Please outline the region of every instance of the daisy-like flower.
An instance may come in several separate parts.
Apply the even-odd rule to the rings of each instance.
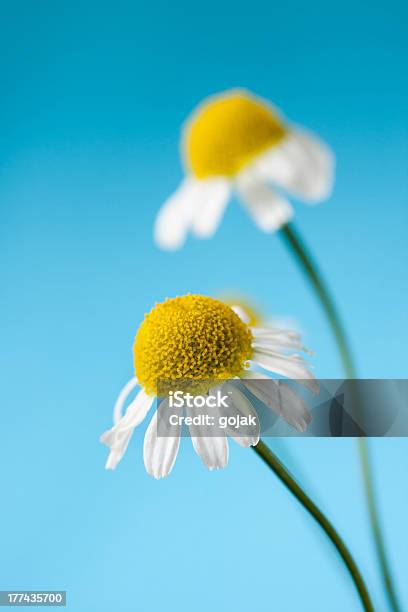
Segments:
[[[226,206],[233,192],[237,194],[258,227],[265,232],[271,232],[285,225],[293,216],[293,209],[287,198],[280,191],[286,192],[308,203],[316,203],[328,197],[332,188],[334,169],[334,158],[329,148],[314,135],[301,128],[287,123],[277,110],[265,101],[244,90],[231,90],[206,99],[192,114],[186,122],[182,131],[181,147],[186,176],[177,190],[163,205],[158,215],[155,226],[155,240],[160,247],[167,249],[177,249],[183,244],[189,231],[199,238],[207,238],[213,235],[219,224]]]
[[[168,381],[176,387],[186,381],[213,381],[213,387],[207,390],[208,394],[215,393],[216,385],[239,378],[250,392],[300,431],[304,431],[311,417],[303,402],[290,387],[274,379],[271,391],[266,392],[260,381],[271,377],[266,372],[298,380],[303,383],[313,392],[317,392],[318,384],[302,357],[286,353],[292,349],[305,350],[301,345],[299,336],[294,332],[248,326],[227,304],[215,299],[198,295],[185,295],[157,304],[145,317],[137,333],[133,347],[135,375],[123,388],[114,407],[114,426],[102,435],[101,441],[111,449],[105,468],[114,469],[123,457],[135,427],[143,421],[158,395],[158,381]],[[158,435],[158,411],[156,410],[145,433],[143,456],[147,472],[156,478],[167,476],[173,468],[180,444],[181,424],[177,425],[169,435]],[[226,435],[209,437],[195,424],[190,429],[193,447],[209,470],[224,468],[228,461],[228,443]],[[258,429],[253,435],[231,437],[244,448],[259,442],[259,423],[253,405],[244,393],[230,384],[231,409],[237,414],[255,417]],[[137,386],[141,386],[135,398],[123,413],[127,398]],[[160,410],[166,410],[167,397],[161,401]],[[195,416],[194,408],[185,408],[189,416]],[[251,366],[263,369],[265,373],[255,372]]]

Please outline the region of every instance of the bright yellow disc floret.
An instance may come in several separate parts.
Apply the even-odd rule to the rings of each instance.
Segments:
[[[258,155],[277,143],[285,136],[287,130],[278,116],[267,104],[243,90],[233,90],[221,95],[213,97],[203,103],[195,112],[186,126],[184,134],[184,150],[186,163],[190,171],[199,179],[203,179],[213,176],[226,176],[231,177],[238,173],[244,166]]]
[[[233,311],[229,306],[215,299],[198,295],[187,295],[182,297],[177,297],[158,304],[147,314],[137,333],[134,346],[134,359],[136,378],[148,394],[157,394],[158,381],[224,380],[232,378],[241,374],[252,355],[252,335],[249,329]]]

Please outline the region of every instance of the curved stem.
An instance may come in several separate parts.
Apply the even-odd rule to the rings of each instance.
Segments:
[[[370,466],[368,445],[360,443],[359,445],[360,459],[362,467],[365,490],[372,529],[377,551],[378,558],[382,573],[384,583],[391,608],[395,612],[401,612],[401,610],[394,586],[392,577],[389,570],[384,542],[379,525],[379,520],[377,506],[374,491],[374,485]],[[365,438],[361,438],[359,442],[365,442]]]
[[[326,314],[337,342],[345,373],[347,378],[356,378],[356,373],[347,338],[329,291],[312,258],[299,234],[295,229],[293,224],[287,224],[281,230],[281,234],[288,245],[295,254],[304,272],[311,282],[315,290],[319,300]]]
[[[365,612],[374,612],[374,608],[363,578],[352,556],[343,540],[331,523],[304,491],[276,456],[261,439],[253,449],[271,469],[302,505],[308,511],[331,540],[344,562],[349,572],[359,594]]]
[[[351,352],[344,329],[328,289],[317,267],[299,234],[292,224],[286,224],[281,231],[281,235],[286,243],[295,255],[299,264],[313,286],[323,309],[326,314],[337,343],[345,372],[346,378],[356,378],[356,372]],[[358,439],[359,451],[365,493],[366,495],[371,527],[382,578],[389,603],[393,612],[401,612],[386,554],[385,544],[380,526],[371,468],[369,459],[367,441],[363,437]]]

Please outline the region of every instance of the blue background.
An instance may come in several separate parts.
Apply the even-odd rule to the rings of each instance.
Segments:
[[[334,148],[338,163],[336,187],[331,201],[313,209],[296,202],[296,220],[331,283],[354,344],[360,377],[407,377],[407,311],[407,65],[406,8],[402,1],[266,2],[153,3],[115,2],[21,2],[1,1],[0,84],[1,404],[0,484],[3,497],[0,521],[0,589],[67,589],[70,611],[246,610],[254,606],[279,611],[339,611],[360,609],[352,583],[332,548],[316,526],[253,453],[231,445],[230,465],[221,473],[207,473],[185,439],[172,476],[158,483],[146,475],[141,459],[144,424],[136,434],[117,472],[103,471],[107,452],[97,439],[110,424],[112,406],[119,389],[132,375],[131,345],[142,316],[158,300],[192,291],[213,295],[233,289],[253,298],[266,314],[293,316],[305,332],[305,342],[316,351],[316,374],[321,377],[343,376],[333,341],[313,295],[278,236],[262,235],[234,200],[217,235],[210,241],[190,241],[175,255],[158,251],[152,241],[152,224],[161,203],[183,177],[178,154],[179,127],[188,113],[204,96],[232,86],[244,86],[276,103],[290,119],[317,131]],[[363,569],[379,610],[385,610],[366,515],[355,443],[351,440],[295,439],[269,442],[338,525]],[[408,607],[407,503],[408,443],[405,439],[371,441],[386,537],[401,596]]]

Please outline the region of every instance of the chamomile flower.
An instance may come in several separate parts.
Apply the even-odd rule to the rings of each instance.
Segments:
[[[287,223],[293,215],[292,206],[281,190],[311,204],[326,199],[331,192],[334,170],[334,158],[329,148],[314,135],[302,128],[289,124],[273,106],[243,89],[227,91],[204,100],[186,122],[182,131],[182,142],[181,146],[186,176],[177,190],[163,205],[157,217],[154,231],[156,243],[164,249],[176,249],[182,246],[189,231],[199,238],[208,238],[216,231],[231,195],[235,192],[258,227],[265,232],[275,231]]]
[[[186,295],[160,302],[146,315],[137,333],[133,347],[135,376],[122,389],[114,408],[113,427],[102,435],[101,441],[111,449],[105,468],[115,469],[125,453],[134,429],[143,421],[159,394],[159,381],[165,381],[173,389],[187,381],[200,386],[200,381],[211,381],[212,386],[205,391],[208,395],[214,393],[218,385],[234,379],[241,379],[249,391],[300,431],[304,431],[311,417],[301,399],[286,385],[280,385],[278,380],[273,381],[274,394],[267,393],[260,383],[260,379],[269,379],[271,373],[301,381],[314,393],[317,389],[317,382],[301,356],[286,353],[292,349],[305,350],[301,345],[299,336],[294,332],[248,326],[227,304],[213,298],[197,295]],[[180,445],[181,423],[172,429],[171,435],[158,435],[158,410],[166,410],[169,399],[165,397],[153,415],[145,433],[143,454],[146,471],[157,479],[169,474],[175,462]],[[224,468],[228,461],[228,443],[226,435],[208,437],[196,424],[190,430],[193,447],[209,470]],[[231,384],[231,410],[248,417],[256,417],[258,430],[252,435],[231,437],[244,448],[259,442],[259,424],[255,410],[247,395]],[[123,413],[126,400],[136,387],[140,387],[135,398]],[[187,413],[194,417],[194,408],[186,408]],[[264,373],[254,371],[253,367],[262,369]]]

